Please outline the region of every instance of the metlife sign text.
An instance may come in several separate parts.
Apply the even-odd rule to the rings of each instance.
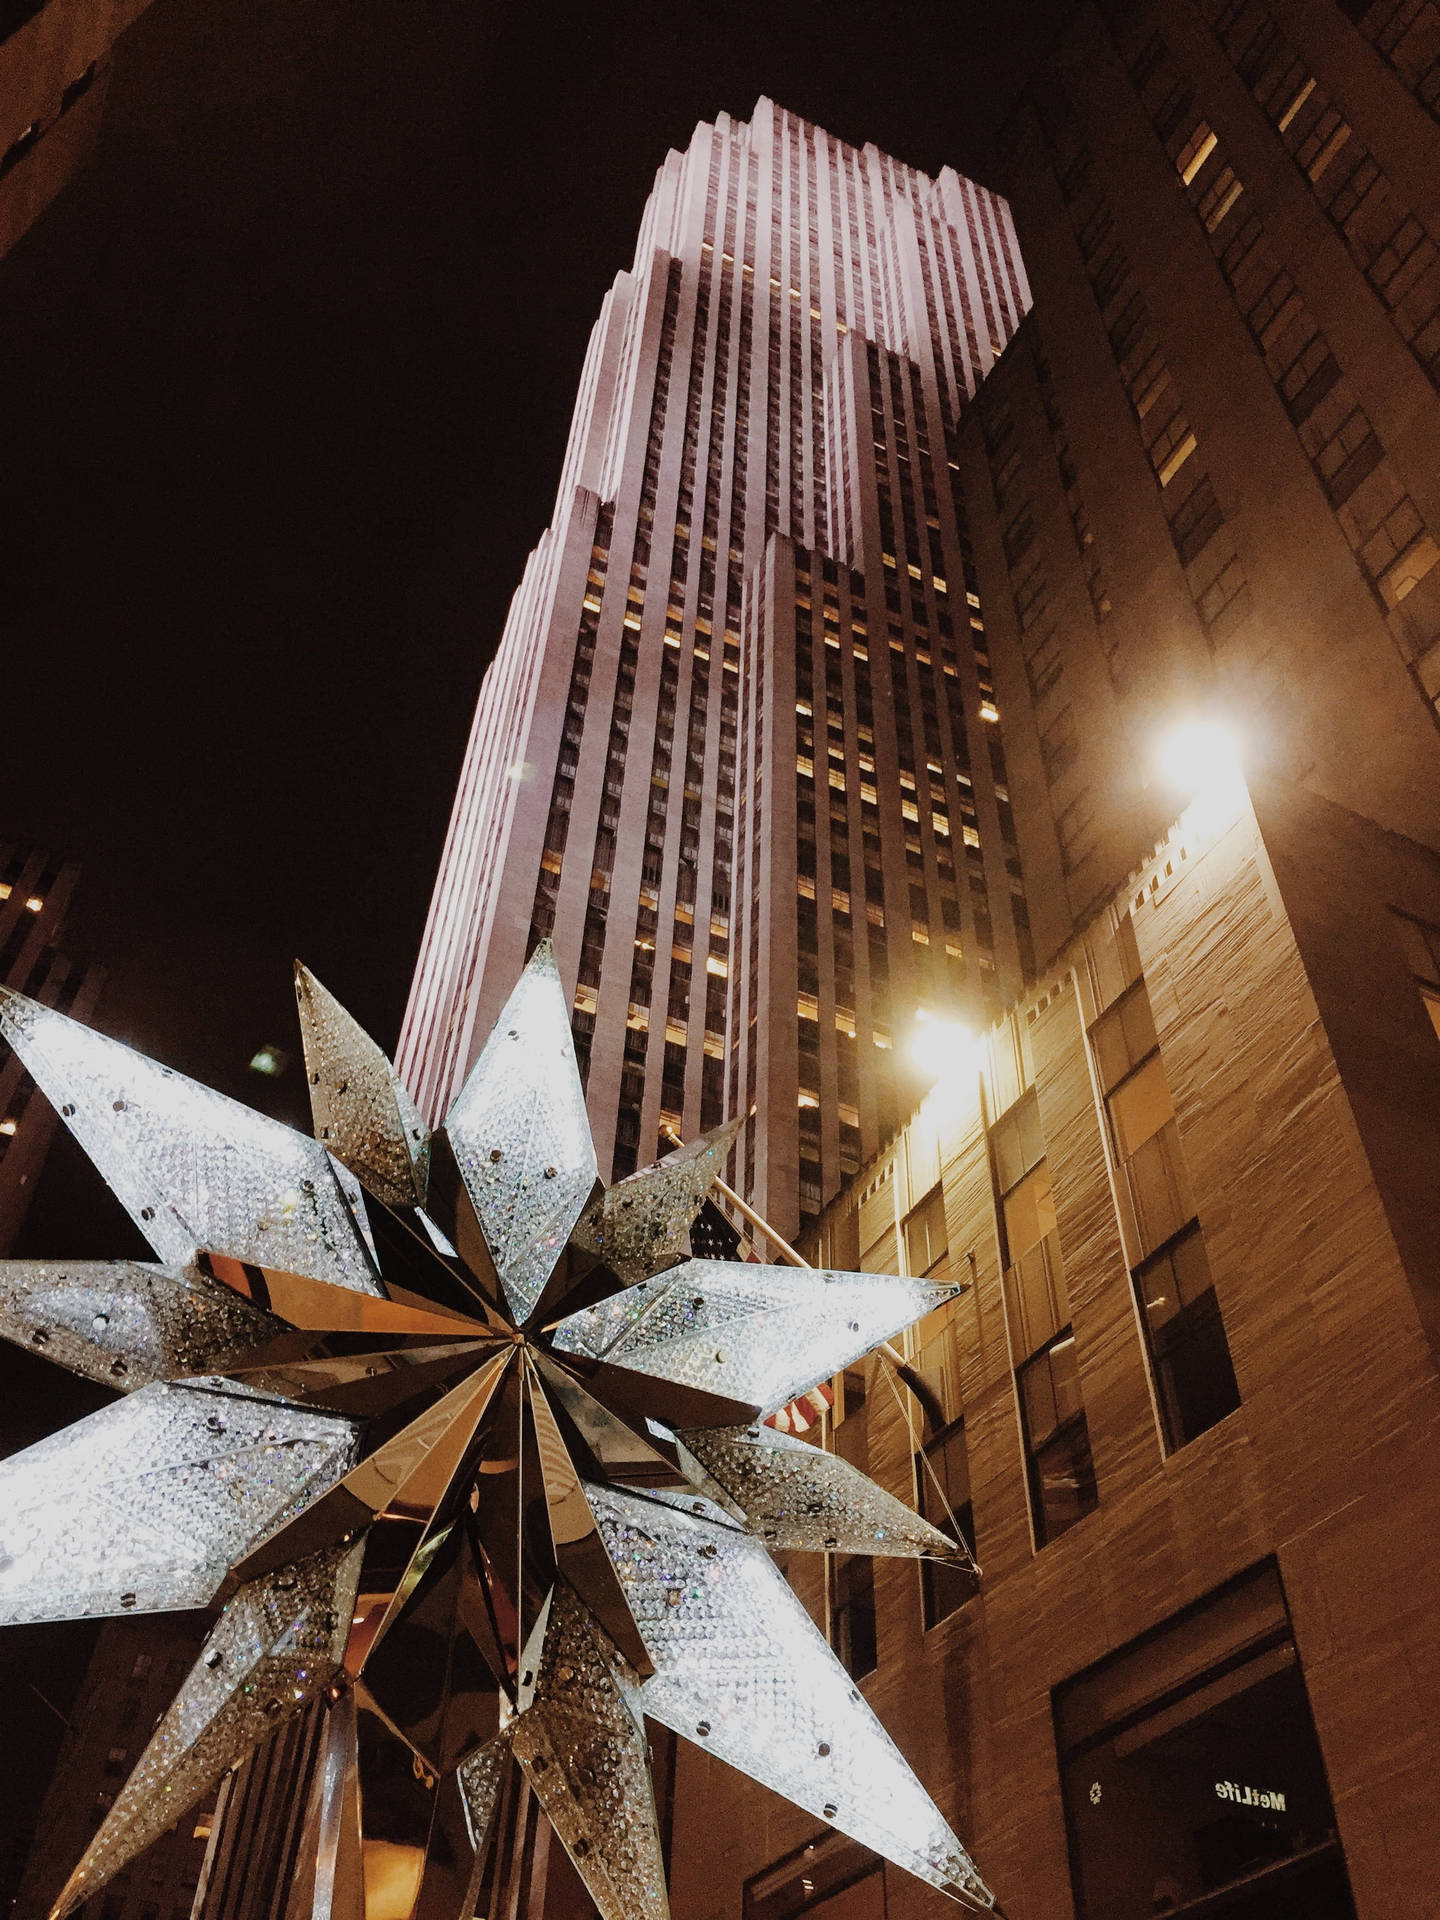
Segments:
[[[1230,1781],[1219,1781],[1214,1784],[1217,1797],[1240,1806],[1261,1810],[1286,1812],[1286,1798],[1284,1793],[1279,1791],[1262,1791]]]

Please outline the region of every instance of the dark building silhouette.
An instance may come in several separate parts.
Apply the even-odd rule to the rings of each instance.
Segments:
[[[148,6],[148,0],[5,0],[0,7],[0,256],[16,243],[90,156],[98,136],[116,39]]]
[[[84,1021],[94,1009],[105,977],[99,964],[77,965],[58,948],[64,921],[80,869],[42,850],[0,842],[0,982]],[[40,1098],[9,1047],[0,1042],[0,1258],[10,1252],[19,1233],[59,1120],[47,1102]]]
[[[163,1616],[108,1621],[101,1627],[34,1830],[34,1838],[11,1912],[17,1920],[44,1920],[196,1658],[204,1638],[204,1624],[195,1616]],[[76,1911],[85,1920],[183,1920],[189,1914],[213,1819],[204,1806],[195,1810]]]

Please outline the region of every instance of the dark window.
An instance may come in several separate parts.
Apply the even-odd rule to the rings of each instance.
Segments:
[[[975,1550],[967,1451],[963,1419],[954,1421],[926,1443],[915,1459],[919,1513],[954,1540],[973,1557]],[[975,1594],[975,1577],[968,1568],[939,1561],[921,1561],[923,1617],[927,1629],[952,1613]]]
[[[68,111],[88,91],[94,80],[96,73],[96,63],[92,62],[64,88],[61,98],[61,113]]]
[[[1208,475],[1202,473],[1197,478],[1189,494],[1170,517],[1172,539],[1182,565],[1188,565],[1196,558],[1223,524],[1223,515],[1216,499]]]
[[[39,138],[40,132],[38,124],[31,122],[12,142],[0,158],[0,178],[11,170],[34,148]]]
[[[1193,1223],[1136,1270],[1134,1277],[1145,1327],[1168,1448],[1174,1451],[1210,1428],[1239,1406],[1240,1398],[1227,1341],[1198,1225]]]
[[[870,1556],[834,1554],[829,1558],[829,1596],[830,1640],[837,1657],[853,1678],[861,1678],[873,1672],[878,1664],[873,1562]]]
[[[1037,1547],[1056,1539],[1098,1505],[1098,1495],[1079,1380],[1073,1332],[1068,1327],[1017,1372],[1023,1434],[1031,1492]]]

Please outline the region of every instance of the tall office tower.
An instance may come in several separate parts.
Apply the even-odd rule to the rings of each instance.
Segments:
[[[961,461],[1007,739],[1040,957],[1142,857],[1166,822],[1169,799],[1151,777],[1155,739],[1179,716],[1218,708],[1241,737],[1249,767],[1288,779],[1413,838],[1440,844],[1434,701],[1440,677],[1440,132],[1410,46],[1436,8],[1375,4],[1355,28],[1329,0],[1163,0],[1117,3],[1104,14],[1083,6],[1011,123],[999,172],[1014,210],[1036,297],[1032,318],[980,395],[962,431]]]
[[[982,1008],[1019,988],[1028,963],[1028,933],[983,621],[954,480],[952,440],[964,403],[1001,353],[1029,301],[1005,203],[947,169],[934,181],[873,148],[854,149],[763,99],[748,124],[721,117],[660,168],[633,262],[605,298],[583,371],[554,519],[530,560],[480,699],[399,1050],[398,1065],[432,1114],[456,1092],[533,940],[553,931],[563,975],[576,981],[575,1021],[598,1148],[618,1176],[664,1148],[667,1127],[688,1135],[755,1107],[744,1147],[747,1185],[783,1229],[812,1213],[893,1127],[914,1093],[893,1044],[921,1007]]]
[[[97,138],[110,76],[113,44],[150,0],[4,0],[0,7],[0,256],[10,248],[47,207],[90,154]]]
[[[78,866],[53,857],[45,851],[0,841],[0,981],[83,1021],[93,1010],[105,976],[98,964],[79,968],[57,948],[63,923],[79,874]],[[42,1165],[57,1128],[57,1117],[47,1101],[34,1098],[34,1086],[7,1045],[0,1045],[0,1258],[10,1251],[24,1221]]]
[[[91,1661],[71,1712],[56,1768],[31,1830],[28,1855],[11,1910],[12,1920],[45,1920],[180,1684],[196,1660],[206,1628],[194,1615],[107,1620],[100,1628]],[[213,1818],[203,1802],[77,1910],[79,1920],[185,1920],[190,1912]]]

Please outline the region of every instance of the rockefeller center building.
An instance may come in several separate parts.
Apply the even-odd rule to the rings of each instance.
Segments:
[[[739,1152],[739,1180],[782,1229],[792,1230],[861,1166],[923,1089],[894,1045],[922,1005],[985,1018],[1021,988],[1034,959],[1000,722],[953,441],[966,402],[1001,354],[1030,301],[1005,202],[947,169],[934,181],[872,147],[857,150],[762,99],[750,121],[706,124],[659,171],[631,269],[617,277],[594,327],[553,520],[531,558],[482,691],[396,1063],[426,1109],[440,1112],[461,1083],[529,946],[552,931],[563,976],[575,982],[574,1015],[602,1168],[620,1175],[656,1157],[668,1128],[691,1136],[736,1111],[755,1114]]]

